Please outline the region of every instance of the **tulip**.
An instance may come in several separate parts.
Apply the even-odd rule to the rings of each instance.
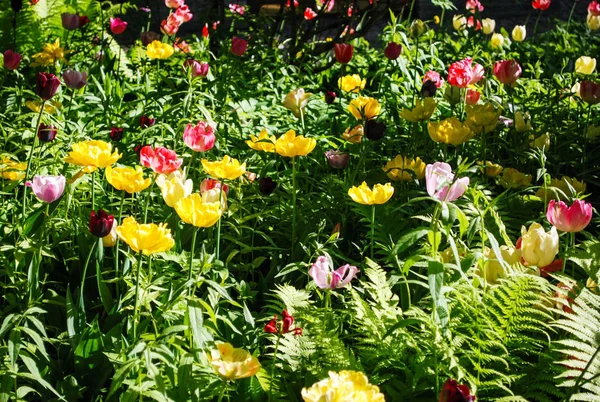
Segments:
[[[117,142],[121,140],[123,136],[123,128],[111,127],[111,131],[109,135],[110,135],[111,140]]]
[[[495,177],[501,174],[503,170],[503,168],[501,165],[487,161],[486,161],[484,165],[480,160],[477,165],[482,165],[482,169],[484,173],[487,177]]]
[[[534,265],[540,267],[544,267],[551,264],[554,260],[559,250],[559,238],[556,227],[553,226],[549,232],[545,232],[544,228],[538,223],[533,223],[527,231],[524,226],[522,228],[521,247],[523,260],[529,265]]]
[[[418,122],[430,119],[432,115],[435,111],[437,107],[437,104],[434,99],[430,97],[426,97],[422,103],[420,99],[416,100],[415,106],[411,109],[403,108],[400,114],[401,117],[411,122]]]
[[[105,175],[108,182],[116,189],[125,191],[130,194],[138,193],[149,187],[152,183],[152,178],[144,178],[142,168],[138,166],[137,168],[127,167],[117,167],[113,169],[112,167],[108,166],[105,171]]]
[[[312,9],[313,8],[307,7],[304,12],[304,18],[308,21],[309,21],[317,17],[317,13]]]
[[[275,146],[276,140],[275,136],[269,136],[267,130],[263,128],[257,137],[252,135],[250,140],[246,140],[246,144],[251,148],[258,151],[271,152],[275,152]]]
[[[18,53],[12,51],[12,50],[9,49],[4,52],[4,67],[10,70],[14,70],[18,69],[22,56]]]
[[[195,60],[186,60],[183,64],[184,71],[190,70],[192,78],[201,77],[205,77],[208,75],[210,68],[209,64],[203,62],[201,63]]]
[[[0,160],[0,176],[4,179],[12,181],[22,180],[25,176],[25,172],[27,168],[27,162],[18,162],[13,160],[9,157],[2,157]]]
[[[294,322],[293,316],[286,311],[288,310],[282,310],[282,319],[283,320],[279,321],[277,315],[270,321],[265,325],[265,332],[269,333],[273,333],[284,334],[293,331],[295,335],[302,335],[302,328],[298,327],[292,329],[291,326]]]
[[[118,223],[116,219],[114,219],[113,222],[111,229],[108,235],[102,237],[102,243],[104,247],[114,247],[116,244],[118,237],[116,230],[117,226],[118,228]]]
[[[477,19],[476,20],[474,16],[470,16],[467,20],[467,27],[471,28],[475,27],[475,30],[480,30],[482,26],[481,24],[481,20]]]
[[[325,94],[325,102],[329,105],[334,103],[335,101],[337,96],[335,92],[331,91],[327,91]]]
[[[152,118],[147,117],[149,116],[144,115],[140,117],[140,127],[143,129],[150,127],[154,125],[156,121],[156,119]]]
[[[87,72],[78,72],[72,69],[68,69],[63,72],[63,79],[66,86],[72,89],[79,89],[86,85],[87,81]]]
[[[50,142],[54,140],[56,135],[57,131],[55,127],[51,125],[47,125],[43,123],[41,123],[38,129],[38,131],[37,135],[40,142]]]
[[[383,169],[383,170],[392,181],[407,181],[411,182],[415,179],[422,179],[425,175],[425,170],[426,166],[419,157],[414,160],[402,155],[398,155],[391,161],[387,162]]]
[[[54,43],[48,43],[44,44],[41,52],[36,54],[32,56],[35,61],[31,66],[45,66],[54,65],[58,61],[65,61],[64,57],[65,53],[64,49],[60,47],[60,40],[61,39],[57,38]]]
[[[201,163],[205,172],[211,176],[220,179],[234,180],[246,173],[246,163],[241,164],[238,160],[225,155],[221,161],[210,162],[206,159],[202,159]]]
[[[23,4],[23,0],[11,0],[11,7],[15,14],[22,10]],[[33,6],[33,3],[32,4]]]
[[[556,202],[555,200],[551,200],[548,205],[546,216],[550,223],[559,230],[566,232],[579,232],[585,229],[591,221],[593,211],[592,210],[592,205],[577,198],[569,208],[563,201]]]
[[[166,224],[157,225],[153,223],[147,224],[139,224],[134,217],[127,217],[120,226],[116,228],[117,235],[123,241],[136,253],[142,253],[145,255],[149,255],[166,251],[171,249],[174,245],[174,241],[171,234],[171,230],[167,228]]]
[[[78,28],[79,26],[79,16],[76,14],[65,13],[67,12],[61,14],[62,25],[64,29],[69,30],[74,30]]]
[[[161,39],[161,35],[155,32],[151,31],[145,31],[140,34],[140,38],[143,46],[147,46],[154,41],[160,40]]]
[[[473,402],[477,399],[475,396],[470,394],[470,391],[467,385],[459,385],[456,380],[452,379],[448,379],[445,383],[439,396],[439,402]]]
[[[350,159],[350,154],[333,150],[329,150],[325,152],[325,156],[330,167],[336,169],[342,169],[347,166]]]
[[[359,96],[351,101],[348,107],[348,109],[357,120],[363,119],[368,120],[372,119],[379,115],[381,111],[381,107],[378,101],[375,98]]]
[[[355,371],[344,370],[339,372],[329,371],[329,378],[324,379],[315,383],[309,388],[303,388],[301,394],[304,402],[359,402],[385,402],[385,396],[380,392],[378,387],[370,384],[368,378],[364,373]]]
[[[233,37],[232,40],[231,49],[231,53],[236,56],[243,56],[247,50],[248,42],[244,39],[237,37]]]
[[[519,64],[516,60],[503,60],[495,63],[494,68],[494,74],[499,81],[504,84],[509,85],[517,81],[517,79],[521,76],[522,70]]]
[[[313,151],[316,145],[316,140],[302,136],[303,135],[297,136],[295,130],[290,130],[278,138],[275,144],[275,151],[280,155],[286,157],[306,156]]]
[[[177,9],[185,4],[184,0],[165,0],[165,5],[169,8]]]
[[[66,179],[63,175],[53,176],[52,175],[44,176],[36,175],[31,182],[27,182],[25,185],[32,188],[32,190],[38,199],[49,204],[59,199],[62,195],[65,189]]]
[[[119,18],[110,18],[110,29],[113,34],[116,35],[122,34],[125,30],[127,26],[127,22],[123,21]]]
[[[162,21],[160,28],[161,32],[169,36],[175,35],[177,33],[182,22],[178,18],[177,20],[177,15],[173,13],[169,15],[167,19]],[[161,40],[158,37],[157,40]]]
[[[337,62],[343,64],[349,63],[352,58],[354,49],[353,45],[346,43],[338,43],[334,45],[334,54]]]
[[[97,213],[93,210],[91,211],[89,223],[89,228],[91,233],[95,236],[101,238],[108,236],[110,234],[114,224],[114,215],[108,215],[104,210],[100,209]]]
[[[188,179],[186,181],[186,174],[179,170],[167,175],[159,175],[156,182],[161,191],[161,193],[165,202],[169,207],[174,208],[179,200],[192,194],[193,186],[192,180]]]
[[[260,179],[259,184],[259,190],[262,194],[267,196],[273,193],[277,187],[277,183],[270,177],[264,177]]]
[[[467,0],[466,3],[466,9],[470,12],[474,14],[475,14],[477,10],[478,12],[482,12],[484,9],[483,5],[478,1],[480,0]]]
[[[304,110],[312,93],[305,92],[301,87],[297,89],[289,92],[286,96],[282,102],[283,106],[290,110],[294,115],[295,117],[300,118],[304,112]]]
[[[38,95],[45,101],[51,99],[56,93],[60,85],[60,80],[54,75],[49,73],[39,72],[37,78],[37,83],[36,90]]]
[[[427,165],[425,174],[427,191],[429,195],[442,201],[452,202],[461,197],[468,187],[470,181],[468,177],[465,177],[455,180],[455,176],[449,164],[442,162],[437,162],[433,164]]]
[[[112,145],[106,142],[97,140],[91,140],[87,141],[83,141],[72,145],[72,150],[65,159],[65,162],[77,165],[84,167],[84,171],[87,173],[91,173],[98,168],[104,168],[113,164],[119,159],[121,158],[122,154],[119,154],[117,148],[111,155],[112,149]]]
[[[506,273],[505,266],[501,264],[499,259],[493,250],[485,246],[484,251],[485,261],[483,270],[479,268],[477,273],[481,276],[485,277],[486,282],[493,284],[498,282],[498,279],[506,277]],[[517,264],[521,259],[521,250],[514,247],[510,247],[503,245],[500,248],[501,256],[503,261],[510,266]]]
[[[501,177],[500,184],[505,188],[511,188],[518,189],[526,187],[530,185],[532,180],[532,176],[522,173],[517,170],[513,168],[504,168],[502,179]]]
[[[344,287],[351,282],[358,272],[358,268],[357,267],[346,264],[333,271],[330,266],[330,262],[328,258],[324,256],[319,256],[317,260],[311,267],[308,273],[320,289],[330,289],[332,290]]]
[[[414,38],[418,38],[424,34],[428,29],[427,25],[421,20],[420,19],[416,19],[415,18],[409,27],[409,31],[410,35]]]
[[[517,132],[526,132],[532,130],[531,120],[528,114],[525,114],[518,110],[515,114],[515,122],[514,120],[515,127]]]
[[[494,19],[486,18],[482,20],[482,29],[484,34],[488,35],[494,32],[496,23]]]
[[[451,117],[438,122],[429,122],[427,126],[430,137],[433,141],[454,145],[459,145],[471,139],[475,135],[468,125],[462,123],[455,117]]]
[[[425,98],[433,98],[437,92],[437,88],[434,82],[430,80],[426,80],[428,81],[424,82],[421,88],[421,96]]]
[[[216,349],[212,350],[208,356],[208,360],[218,375],[228,381],[241,379],[253,376],[257,374],[261,367],[257,359],[248,352],[242,349],[234,348],[230,343],[216,343]]]
[[[467,23],[467,19],[465,16],[461,15],[454,15],[453,18],[453,26],[456,31],[462,30],[466,27]]]
[[[428,81],[432,81],[435,86],[438,89],[442,87],[444,83],[444,79],[440,77],[440,74],[435,71],[431,70],[429,70],[424,76],[422,82],[424,84]]]
[[[581,81],[580,88],[580,95],[583,100],[588,103],[593,105],[594,104],[600,103],[600,85],[597,84],[591,81]]]
[[[494,33],[491,38],[490,42],[492,49],[501,49],[504,43],[504,36],[500,33]]]
[[[146,56],[152,59],[166,59],[170,57],[174,52],[174,48],[170,44],[164,43],[158,40],[156,40],[149,44],[146,48]]]
[[[529,137],[530,143],[529,141],[529,146],[532,148],[543,149],[547,150],[550,148],[551,142],[549,133],[546,133],[536,138],[532,133]]]
[[[185,129],[183,136],[184,142],[188,147],[197,152],[204,152],[214,148],[215,138],[216,140],[213,129],[207,122],[200,121],[194,126],[188,124]]]
[[[362,125],[358,125],[353,128],[347,128],[341,136],[341,137],[349,142],[354,143],[360,143],[364,134],[364,128]]]
[[[151,168],[155,173],[164,174],[170,174],[177,170],[184,161],[180,158],[178,159],[175,151],[159,146],[154,149],[150,146],[144,146],[140,152],[140,162],[144,167]]]
[[[465,98],[465,103],[468,105],[475,105],[479,102],[481,95],[482,94],[478,91],[470,89],[467,89],[466,95]]]
[[[366,79],[361,79],[357,73],[353,75],[348,75],[341,77],[338,81],[338,87],[342,90],[346,92],[353,92],[357,93],[361,90],[365,88],[366,83]]]
[[[484,104],[468,105],[466,107],[467,120],[465,122],[469,129],[475,133],[484,133],[493,131],[497,127],[501,110],[496,110],[494,106],[490,101]]]
[[[593,31],[598,30],[600,27],[600,16],[596,16],[589,12],[586,21],[586,23],[589,29]]]
[[[221,216],[220,202],[203,202],[203,198],[200,194],[196,193],[179,200],[175,205],[175,209],[178,215],[182,220],[184,222],[200,228],[207,228],[212,226],[217,223]]]
[[[576,60],[575,65],[575,72],[582,74],[589,75],[593,73],[596,67],[596,59],[586,56],[581,56]]]
[[[378,205],[385,204],[392,196],[394,192],[394,189],[390,183],[386,183],[385,185],[377,184],[372,189],[367,186],[366,182],[362,182],[361,186],[353,186],[348,190],[348,194],[352,199],[353,201],[363,205]]]
[[[176,19],[180,21],[181,23],[185,22],[189,22],[193,17],[193,15],[190,11],[188,6],[187,5],[183,5],[179,7],[178,7],[175,13],[174,14]]]
[[[220,190],[221,188],[223,189],[223,193],[228,194],[229,194],[229,189],[228,185],[223,183],[219,180],[211,179],[212,178],[207,178],[202,181],[200,187],[200,192],[203,193],[215,189]]]
[[[532,3],[532,7],[535,9],[542,11],[544,11],[548,9],[551,3],[551,0],[533,0]]]
[[[484,75],[484,67],[476,63],[472,67],[472,58],[466,58],[462,60],[451,64],[448,70],[448,82],[452,85],[461,88],[465,88],[480,81]]]
[[[398,43],[394,42],[389,42],[386,47],[384,51],[384,56],[389,60],[393,60],[397,59],[400,55],[402,51],[402,45]]]
[[[511,35],[512,39],[517,42],[522,42],[526,37],[526,26],[524,25],[516,25],[513,29]]]
[[[599,1],[593,0],[588,5],[588,13],[589,13],[594,16],[600,16],[600,3],[597,2]]]
[[[384,137],[386,129],[386,125],[382,122],[378,122],[374,120],[366,120],[364,127],[364,133],[366,138],[372,141],[380,140]]]

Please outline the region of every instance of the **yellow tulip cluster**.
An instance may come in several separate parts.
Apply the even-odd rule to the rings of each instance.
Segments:
[[[357,93],[365,88],[366,83],[366,79],[361,79],[360,75],[355,74],[351,75],[347,75],[338,79],[338,87],[342,90],[346,92],[353,92]]]
[[[305,156],[312,152],[316,145],[316,140],[304,137],[303,135],[297,136],[295,130],[290,130],[276,140],[275,151],[280,155],[286,157]]]
[[[241,164],[238,160],[230,157],[227,155],[220,161],[211,162],[206,159],[202,159],[201,163],[206,173],[211,176],[220,179],[234,180],[246,173],[246,163]]]
[[[185,222],[194,226],[204,228],[210,227],[217,223],[221,216],[220,202],[203,202],[203,198],[200,194],[196,193],[179,200],[175,205],[175,209],[180,218]]]
[[[338,373],[334,372],[329,372],[329,378],[320,381],[314,384],[309,388],[303,388],[301,394],[304,402],[322,402],[326,401],[337,402],[355,401],[368,402],[385,402],[385,398],[377,386],[371,385],[367,377],[364,373],[355,371],[342,371]]]
[[[152,182],[151,178],[144,179],[142,167],[138,166],[136,168],[128,167],[119,167],[113,168],[109,166],[106,169],[105,174],[107,181],[118,190],[123,190],[130,194],[136,193],[142,191],[150,186]]]
[[[428,131],[430,136],[433,141],[454,145],[460,145],[474,137],[475,133],[470,128],[467,124],[463,124],[455,117],[451,117],[438,122],[428,122]]]

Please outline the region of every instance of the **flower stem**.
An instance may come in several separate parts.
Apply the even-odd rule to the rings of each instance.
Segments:
[[[95,181],[96,171],[92,172],[91,192],[91,208],[94,212],[95,210]]]
[[[148,223],[147,222],[147,217],[148,209],[150,201],[152,191],[156,180],[155,179],[155,175],[152,180],[152,184],[150,185],[148,194],[146,200],[146,202],[144,212],[144,224]]]
[[[280,341],[281,337],[281,335],[278,331],[277,339],[275,345],[275,347],[271,369],[270,385],[269,390],[269,396],[268,401],[270,402],[272,398],[273,389],[275,366],[276,358]]]
[[[30,172],[31,168],[31,163],[33,155],[34,150],[37,142],[37,133],[39,129],[41,119],[46,101],[44,99],[40,105],[40,109],[35,127],[34,137],[34,141],[30,150],[29,156],[28,156],[26,173],[24,178],[26,182],[29,177]],[[27,187],[26,185],[23,191],[22,214],[22,218],[25,219],[26,210],[27,192]]]
[[[139,255],[137,267],[137,276],[135,286],[136,287],[134,307],[133,324],[133,334],[134,342],[137,338],[137,325],[138,319],[139,297],[141,271],[143,260],[143,255],[140,251]]]
[[[216,242],[216,259],[218,260],[220,256],[220,245],[221,229],[221,225],[222,213],[217,222],[217,230],[215,242]],[[219,180],[219,208],[221,208],[222,202],[223,182]]]
[[[292,236],[291,255],[293,259],[296,239],[296,168],[295,157],[292,157],[292,207],[293,211],[292,220]]]
[[[375,204],[372,205],[371,218],[371,232],[370,257],[372,261],[374,258],[374,246],[375,226]]]
[[[225,394],[227,387],[227,382],[224,382],[224,385],[219,395],[217,402],[221,402]]]
[[[196,240],[197,236],[198,228],[194,228],[194,232],[192,238],[191,250],[190,251],[189,266],[188,281],[191,281],[192,277],[193,267],[193,259],[195,248]],[[191,286],[190,289],[189,295],[191,296]]]
[[[115,263],[114,261],[115,267],[115,278],[118,278],[119,274],[119,252],[120,240],[118,236],[117,237],[116,242],[114,250],[115,250],[114,255]],[[125,196],[125,192],[123,189],[121,192],[121,197],[119,211],[119,216],[117,224],[120,225],[122,220],[122,213],[124,204]],[[120,294],[119,289],[119,281],[116,284],[117,298]]]
[[[80,301],[79,305],[81,309],[82,312],[85,311],[84,304],[84,288],[85,282],[87,275],[87,270],[92,256],[96,246],[98,245],[98,241],[101,241],[101,238],[98,238],[92,245],[89,252],[84,266],[82,275],[81,279],[80,294]]]

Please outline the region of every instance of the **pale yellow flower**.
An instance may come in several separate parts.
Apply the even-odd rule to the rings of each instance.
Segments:
[[[227,380],[236,380],[254,376],[259,370],[261,366],[258,360],[248,352],[246,350],[235,348],[229,343],[217,343],[215,349],[207,356],[210,363],[213,367],[217,374]]]
[[[392,181],[412,181],[415,179],[422,179],[425,175],[426,164],[418,157],[415,159],[410,159],[405,156],[398,155],[391,161],[387,162],[383,169],[383,170]]]
[[[255,150],[267,152],[275,152],[275,144],[276,140],[275,136],[269,136],[267,130],[263,128],[257,138],[257,136],[252,135],[250,140],[247,140],[246,143],[249,147]]]

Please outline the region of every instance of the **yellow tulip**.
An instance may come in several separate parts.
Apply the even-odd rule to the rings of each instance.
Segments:
[[[376,99],[369,97],[365,97],[359,96],[351,101],[348,107],[348,109],[356,119],[360,120],[361,119],[368,120],[372,119],[376,117],[380,114],[381,107]]]
[[[221,218],[221,210],[218,202],[204,203],[200,194],[195,193],[187,197],[180,199],[175,206],[176,212],[183,221],[196,227],[200,227],[205,228],[213,226]]]
[[[305,156],[312,152],[316,145],[316,140],[303,137],[305,136],[296,136],[296,132],[294,130],[290,130],[278,138],[276,142],[276,152],[280,155],[286,157]]]
[[[352,75],[347,75],[343,77],[338,79],[338,87],[342,90],[346,92],[353,92],[357,93],[365,88],[366,83],[366,79],[362,79],[357,73]]]
[[[400,116],[407,120],[411,122],[417,122],[430,119],[437,107],[437,104],[433,98],[427,97],[422,103],[420,99],[416,99],[416,104],[413,109],[403,108],[400,114]]]
[[[106,178],[109,183],[118,190],[123,190],[130,194],[139,192],[149,187],[152,182],[151,178],[144,179],[142,167],[138,166],[135,169],[131,167],[117,167],[113,168],[109,166],[106,168],[105,173]]]
[[[201,192],[202,202],[205,203],[221,203],[221,212],[225,211],[227,207],[227,193],[219,188],[212,188],[212,189]]]
[[[52,100],[44,102],[44,112],[51,114],[56,114],[57,110],[62,109],[62,103]],[[29,100],[25,102],[25,106],[34,112],[38,113],[40,112],[41,102],[38,100]]]
[[[377,184],[372,189],[367,186],[366,182],[364,182],[359,186],[353,186],[348,190],[348,194],[352,199],[354,201],[360,204],[367,205],[372,205],[376,204],[378,205],[386,203],[392,196],[394,192],[394,189],[390,183],[386,183],[385,185]]]
[[[364,129],[362,125],[358,125],[353,128],[347,128],[341,136],[341,138],[342,138],[352,143],[360,143],[364,134]]]
[[[531,120],[529,115],[530,114],[526,113],[525,114],[518,110],[515,114],[515,128],[517,132],[526,132],[532,130]]]
[[[504,168],[502,179],[501,177],[500,184],[505,188],[510,188],[517,189],[526,187],[530,185],[532,180],[532,176],[522,173],[517,170],[513,168]]]
[[[156,182],[161,191],[164,201],[169,207],[174,208],[177,202],[181,199],[190,195],[193,189],[193,184],[192,180],[186,178],[185,173],[179,170],[169,175],[159,175]]]
[[[586,21],[588,28],[593,31],[598,30],[600,27],[600,16],[594,16],[593,14],[589,13],[588,14]]]
[[[118,226],[116,230],[118,236],[123,241],[136,253],[141,252],[145,255],[149,255],[166,251],[172,248],[174,244],[170,229],[166,228],[166,224],[155,225],[157,224],[141,224],[137,223],[134,217],[129,217],[124,220],[122,225]]]
[[[202,159],[201,163],[206,173],[211,176],[216,178],[232,180],[236,179],[246,173],[246,163],[241,164],[238,160],[230,157],[227,155],[220,161],[209,162],[207,159]]]
[[[262,129],[258,137],[253,135],[252,134],[251,139],[246,141],[246,144],[251,148],[258,151],[271,152],[275,152],[275,143],[276,139],[275,136],[269,136],[266,129]]]
[[[84,172],[90,173],[99,168],[104,168],[113,164],[123,155],[119,154],[117,148],[112,154],[112,144],[98,140],[90,140],[76,143],[72,145],[72,150],[65,159],[65,162],[84,167]]]
[[[530,135],[529,138],[530,141],[529,146],[532,148],[542,149],[547,150],[549,149],[551,144],[550,135],[547,133],[544,134],[536,138],[534,135]]]
[[[60,40],[58,37],[53,44],[49,43],[44,44],[41,52],[33,55],[34,62],[30,65],[34,66],[49,66],[55,64],[56,61],[65,61],[64,57],[67,51],[60,47]]]
[[[549,232],[546,232],[540,223],[532,223],[528,230],[522,227],[522,236],[521,249],[523,259],[530,265],[534,265],[538,267],[545,267],[553,262],[559,250],[559,238],[556,227],[553,226]]]
[[[485,165],[480,161],[476,163],[481,166],[481,167],[487,177],[495,177],[502,173],[503,169],[501,165],[487,161],[486,161]]]
[[[13,160],[9,157],[3,157],[0,161],[0,173],[3,179],[14,181],[22,180],[25,176],[25,172],[27,168],[27,162],[18,162]]]
[[[596,67],[596,59],[586,56],[581,56],[576,60],[575,65],[575,71],[578,73],[588,75],[593,73]]]
[[[116,230],[118,226],[117,218],[113,220],[113,225],[110,232],[107,236],[102,237],[102,243],[104,247],[114,247],[116,244],[118,236]]]
[[[405,156],[398,155],[391,161],[387,162],[383,169],[383,170],[392,181],[412,181],[415,179],[422,179],[425,175],[426,164],[418,157],[415,159],[410,159]]]
[[[248,352],[246,350],[235,348],[229,343],[217,343],[216,348],[207,356],[210,363],[213,367],[217,374],[227,380],[236,380],[254,376],[259,370],[261,366],[258,360]]]
[[[466,27],[467,23],[467,19],[465,16],[461,15],[454,15],[453,18],[453,26],[455,30],[462,30]]]
[[[295,117],[300,118],[304,110],[312,93],[305,92],[303,88],[299,88],[288,93],[282,102],[283,106],[290,110],[294,115]]]
[[[496,128],[501,111],[495,109],[492,103],[484,103],[486,104],[466,105],[466,110],[467,118],[466,123],[475,134],[491,132]]]
[[[486,18],[481,21],[483,33],[487,35],[488,35],[494,32],[496,23],[494,19]]]
[[[471,139],[475,135],[465,123],[464,125],[455,117],[451,117],[439,122],[428,122],[428,131],[430,136],[433,141],[454,145],[459,145]]]
[[[329,377],[314,384],[309,388],[303,388],[301,394],[304,402],[345,402],[349,401],[372,402],[385,402],[385,398],[383,394],[379,392],[379,388],[375,385],[371,385],[367,377],[364,373],[355,371],[341,371],[337,373],[330,370]]]
[[[522,42],[526,37],[526,26],[524,25],[517,25],[513,28],[512,33],[512,39],[517,42]]]
[[[504,38],[502,34],[498,33],[494,33],[491,38],[490,43],[492,48],[495,49],[501,49],[504,43]]]
[[[485,277],[486,282],[490,284],[494,284],[498,282],[498,279],[506,277],[506,269],[500,262],[492,248],[485,247],[484,252],[485,260],[484,269],[478,268],[477,274]],[[500,248],[501,255],[504,262],[510,266],[517,264],[521,258],[521,250],[514,247],[510,247],[503,245]]]
[[[543,187],[538,190],[535,195],[540,198],[547,201],[553,199],[567,201],[571,198],[576,196],[585,194],[587,186],[585,182],[567,176],[563,176],[560,180],[553,178],[551,180],[550,186],[546,191]]]
[[[174,52],[174,48],[170,45],[157,40],[156,40],[147,45],[146,54],[150,59],[166,59],[170,57]]]

